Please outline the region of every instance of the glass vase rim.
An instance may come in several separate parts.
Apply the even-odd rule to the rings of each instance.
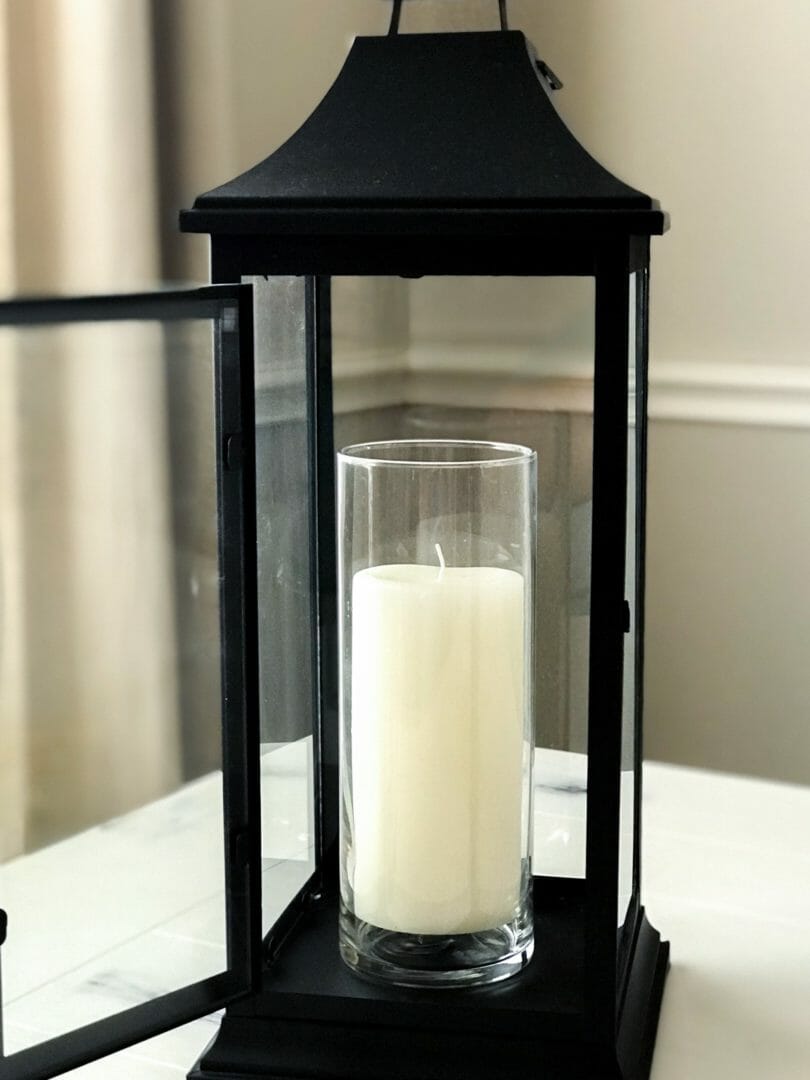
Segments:
[[[338,451],[337,456],[340,461],[348,464],[381,467],[443,469],[480,467],[487,468],[529,464],[537,459],[536,451],[522,444],[487,440],[463,439],[401,439],[397,440],[381,440],[351,444]],[[379,456],[373,452],[392,447],[427,447],[468,449],[471,453],[474,448],[483,449],[503,456],[469,457],[457,460],[424,459],[415,460],[406,456],[392,458]]]

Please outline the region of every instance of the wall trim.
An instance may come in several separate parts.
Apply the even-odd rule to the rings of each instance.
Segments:
[[[810,368],[783,364],[764,365],[724,361],[711,362],[656,360],[651,365],[649,412],[652,418],[659,419],[790,428],[810,428]]]
[[[366,345],[335,343],[335,407],[338,412],[408,403],[576,412],[590,412],[593,403],[589,363],[582,353],[571,351],[564,359],[533,356],[529,347],[435,342],[381,349]],[[688,422],[810,429],[810,369],[796,365],[769,365],[719,361],[711,362],[656,359],[651,364],[649,414],[652,419]]]

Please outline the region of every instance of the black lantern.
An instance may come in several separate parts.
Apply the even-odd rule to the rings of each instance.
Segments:
[[[88,302],[84,308],[7,306],[5,322],[132,317],[141,302],[154,318],[215,318],[222,662],[228,970],[222,975],[7,1059],[9,1077],[44,1077],[223,1004],[228,1005],[219,1033],[191,1074],[199,1080],[258,1077],[451,1077],[644,1078],[649,1072],[669,951],[645,917],[640,897],[641,737],[649,237],[665,232],[666,218],[653,200],[615,178],[590,157],[561,122],[551,99],[557,79],[519,32],[399,35],[396,3],[391,34],[357,39],[336,82],[309,120],[288,142],[255,168],[201,197],[181,217],[183,230],[211,234],[213,288],[186,295]],[[348,971],[338,955],[338,787],[335,505],[330,283],[337,276],[578,278],[593,282],[593,407],[588,426],[581,577],[556,610],[586,630],[578,662],[568,665],[586,714],[581,744],[584,857],[580,874],[548,876],[540,859],[534,866],[535,955],[525,972],[495,987],[442,991],[372,985]],[[272,743],[298,744],[314,854],[294,867],[287,896],[263,895],[262,808],[274,779],[260,750]],[[544,566],[559,557],[570,580],[575,574],[570,546],[543,543],[544,500],[565,496],[570,471],[543,465],[541,448],[540,609],[544,612]],[[549,656],[540,626],[538,728],[560,696],[543,672]],[[522,421],[507,411],[496,419],[500,439]],[[442,432],[448,411],[432,419],[431,436]],[[556,795],[576,796],[574,780]]]

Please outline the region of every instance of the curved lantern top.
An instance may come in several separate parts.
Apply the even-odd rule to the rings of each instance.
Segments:
[[[501,224],[569,228],[642,236],[663,233],[667,219],[654,200],[615,177],[586,152],[561,120],[550,98],[550,88],[529,42],[520,31],[402,35],[357,38],[335,83],[307,121],[286,143],[255,167],[196,199],[193,209],[180,213],[184,231],[223,234],[323,233],[407,235],[424,234],[428,217],[432,230],[472,233]]]

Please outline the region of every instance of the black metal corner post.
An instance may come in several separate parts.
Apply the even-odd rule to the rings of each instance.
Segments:
[[[307,417],[310,478],[310,570],[312,584],[312,633],[313,685],[316,689],[313,728],[315,735],[315,760],[316,866],[322,875],[336,873],[336,860],[328,857],[336,843],[338,832],[338,728],[336,515],[335,494],[335,452],[333,426],[331,323],[331,281],[329,277],[307,277],[306,284]]]
[[[241,564],[240,568],[242,656],[224,656],[223,671],[230,671],[234,682],[223,686],[224,729],[223,734],[223,778],[226,801],[239,806],[239,821],[228,827],[226,838],[231,856],[236,855],[243,868],[244,879],[238,901],[240,916],[228,909],[228,949],[246,948],[251,986],[257,988],[261,981],[262,945],[261,837],[259,665],[256,516],[255,386],[252,288],[245,286],[241,289],[240,324],[250,328],[250,340],[239,339],[238,357],[228,355],[227,350],[217,349],[217,380],[234,380],[227,385],[239,387],[239,415],[241,426],[241,459],[233,482],[241,502],[239,547]],[[241,269],[230,245],[211,236],[211,280],[213,284],[242,284]],[[216,424],[219,445],[227,435],[227,419],[218,408]],[[228,702],[235,692],[244,712],[237,729],[234,705]],[[223,557],[237,542],[235,535],[230,541],[222,537]],[[221,479],[224,483],[230,473],[223,465]],[[218,366],[228,358],[231,364],[227,371]],[[226,894],[231,898],[230,882]]]
[[[649,238],[645,238],[646,258],[636,276],[636,463],[636,558],[635,641],[636,655],[635,688],[636,698],[634,764],[635,776],[633,891],[640,898],[641,882],[641,857],[643,761],[644,661],[646,573],[646,504],[647,482],[649,336]]]
[[[629,244],[623,237],[598,248],[595,261],[595,336],[590,649],[588,701],[588,762],[585,959],[585,996],[589,1027],[596,1041],[605,1047],[615,1048],[616,1028],[617,909],[624,627],[628,412]]]
[[[258,986],[261,968],[261,865],[260,844],[258,651],[255,454],[254,357],[252,326],[252,289],[243,287],[232,322],[227,317],[219,327],[216,351],[218,478],[220,505],[220,571],[222,583],[221,635],[223,656],[223,774],[227,860],[226,896],[229,962],[244,956],[251,986]]]
[[[635,546],[634,579],[628,586],[633,591],[626,598],[632,609],[632,637],[627,637],[625,645],[634,651],[633,715],[633,768],[634,782],[632,816],[633,837],[631,898],[620,934],[617,961],[617,1003],[620,1023],[629,987],[631,969],[644,916],[641,900],[641,817],[643,736],[645,539],[648,354],[648,330],[649,302],[648,283],[650,240],[646,237],[632,237],[630,272],[634,287],[631,294],[633,336],[628,345],[634,368],[634,382],[629,387],[628,406],[632,413],[632,429],[628,434],[634,448],[635,460],[634,542]]]

